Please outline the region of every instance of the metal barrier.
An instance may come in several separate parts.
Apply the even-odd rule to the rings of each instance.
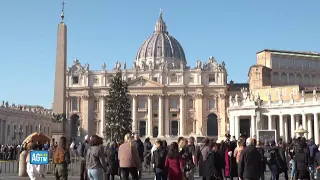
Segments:
[[[19,161],[17,160],[14,160],[10,161],[0,161],[0,173],[3,174],[18,174],[19,166]],[[80,170],[81,162],[79,157],[75,156],[73,156],[71,160],[71,162],[68,166],[68,171],[70,176],[76,176],[80,174]],[[45,173],[48,174],[53,174],[54,170],[54,165],[52,162],[52,160],[51,159],[48,165],[44,165],[45,167]],[[143,172],[148,173],[152,173],[152,167],[150,166],[149,165],[146,169],[146,166],[143,166]],[[145,156],[150,156],[151,154],[149,153]]]
[[[18,174],[19,166],[19,161],[17,160],[14,160],[10,161],[0,161],[0,173],[3,174]],[[80,162],[78,158],[76,157],[74,158],[72,158],[71,162],[68,166],[68,169],[69,175],[73,176],[76,175],[80,174]],[[47,165],[43,165],[45,166],[45,173],[48,174],[53,174],[54,170],[54,165],[52,162],[52,160],[49,161],[51,162]]]

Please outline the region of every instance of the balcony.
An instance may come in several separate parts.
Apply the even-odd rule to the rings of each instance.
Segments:
[[[138,112],[147,112],[147,108],[138,108]]]
[[[170,108],[170,112],[179,112],[180,110],[180,108]]]

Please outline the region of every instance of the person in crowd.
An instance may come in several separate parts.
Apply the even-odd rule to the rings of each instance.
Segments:
[[[279,162],[281,159],[281,158],[278,147],[276,145],[275,141],[270,141],[269,147],[268,147],[266,155],[267,162],[269,169],[271,173],[271,180],[277,180],[278,178],[279,172],[281,168],[281,163]]]
[[[254,140],[252,138],[248,138],[246,141],[246,148],[243,149],[238,168],[238,174],[240,179],[245,180],[259,180],[261,177],[262,171],[261,173],[261,168],[257,168],[257,167],[261,167],[263,162],[262,163],[262,158],[260,153],[257,149],[254,144]]]
[[[194,176],[196,169],[197,164],[198,166],[197,158],[196,147],[194,143],[195,142],[195,138],[191,136],[190,136],[187,141],[188,144],[187,145],[185,149],[184,164],[185,164],[184,168],[184,172],[188,180],[194,180]]]
[[[168,151],[168,147],[167,142],[166,140],[162,140],[162,148]]]
[[[118,154],[120,145],[124,143],[122,142],[124,141],[120,140],[117,145],[116,152],[117,150],[117,154]],[[118,174],[119,179],[122,179],[121,170],[121,168],[119,168],[121,166],[118,166]],[[119,160],[118,158],[118,162],[119,164]]]
[[[179,152],[181,155],[182,156],[185,152],[186,144],[187,144],[185,139],[180,137],[178,139],[178,146]]]
[[[295,178],[296,180],[301,179],[310,179],[309,170],[310,165],[309,162],[309,154],[306,150],[307,146],[306,142],[304,140],[300,141],[298,145],[296,150],[294,159],[296,173],[295,171]]]
[[[149,168],[151,159],[151,153],[152,145],[150,141],[150,138],[146,138],[144,144],[143,142],[144,149],[143,156],[144,158],[145,168]]]
[[[54,152],[53,159],[54,167],[55,165],[54,173],[56,180],[67,180],[68,178],[68,164],[72,163],[71,162],[70,157],[70,152],[68,148],[67,147],[67,142],[66,137],[61,137],[58,145]]]
[[[41,165],[31,164],[30,161],[30,155],[31,151],[39,150],[37,145],[33,143],[30,145],[30,149],[31,149],[28,154],[26,158],[27,168],[26,170],[28,175],[30,179],[30,180],[34,180],[43,179],[45,178],[44,173],[44,169]]]
[[[285,147],[286,147],[284,142],[283,141],[279,141],[278,145],[278,149],[280,157],[278,162],[279,166],[278,166],[279,168],[277,172],[277,179],[279,179],[279,175],[283,173],[284,173],[285,179],[288,180],[288,168],[287,161],[285,153]]]
[[[88,174],[86,166],[86,158],[87,152],[90,146],[89,142],[90,140],[89,136],[87,135],[86,135],[84,140],[85,141],[81,143],[77,148],[77,154],[79,155],[80,163],[80,180],[88,180]]]
[[[152,166],[155,172],[155,174],[156,180],[167,180],[167,170],[165,167],[166,158],[168,153],[168,152],[164,147],[163,149],[163,144],[161,140],[157,140],[156,139],[155,144],[157,148],[153,153],[153,155],[151,161]]]
[[[293,180],[295,175],[295,166],[294,161],[295,153],[296,145],[296,141],[297,140],[293,139],[288,143],[287,152],[287,154],[289,158],[289,163],[291,167],[291,169],[290,176],[291,180]]]
[[[218,151],[218,146],[215,142],[211,141],[207,146],[209,150],[208,151],[206,156],[206,160],[204,161],[205,165],[204,167],[205,171],[205,179],[208,180],[216,180],[223,179],[222,170],[224,167],[223,161],[221,161],[222,157],[220,153]]]
[[[262,141],[258,141],[256,147],[259,152],[260,152],[261,156],[261,162],[262,160],[261,167],[261,175],[260,179],[263,180],[265,180],[265,176],[264,173],[266,170],[266,159],[264,155],[265,153],[264,146]]]
[[[314,162],[315,156],[318,150],[318,148],[316,144],[314,143],[314,139],[312,138],[308,140],[310,141],[307,143],[309,152],[309,163],[311,168],[311,172],[309,172],[313,175],[317,172],[315,171],[316,169],[313,162]]]
[[[205,138],[203,144],[200,148],[199,155],[198,154],[199,170],[199,176],[202,177],[203,180],[206,180],[206,164],[207,154],[208,154],[210,149],[209,146],[209,139],[207,138]]]
[[[166,156],[165,167],[167,168],[168,172],[168,179],[171,180],[183,180],[183,161],[180,153],[179,152],[178,144],[176,142],[172,142],[169,148],[169,149],[167,157]]]
[[[119,174],[118,173],[118,168],[119,164],[118,157],[117,146],[116,142],[111,142],[108,148],[107,147],[105,152],[106,156],[107,168],[106,178],[104,179],[109,180],[114,180],[115,175]]]
[[[103,180],[103,176],[104,172],[107,172],[107,166],[105,160],[104,152],[103,147],[99,146],[103,143],[101,138],[100,137],[96,135],[92,135],[89,142],[90,146],[90,147],[87,152],[86,157],[86,165],[88,176],[90,180]]]
[[[221,144],[221,154],[223,157],[225,167],[224,168],[224,174],[223,174],[225,178],[229,178],[231,180],[235,177],[238,177],[236,159],[233,155],[235,149],[237,145],[235,142],[230,141],[230,139],[231,135],[228,133],[226,134],[225,135],[225,141],[222,141]]]
[[[240,157],[241,153],[245,146],[245,142],[243,141],[238,141],[237,143],[238,145],[235,149],[233,155],[236,159],[236,161],[237,165],[238,165],[240,161]]]
[[[313,179],[320,179],[320,148],[319,146],[318,151],[315,156],[314,160],[314,164],[316,171],[315,178]]]
[[[144,158],[144,147],[143,143],[140,138],[138,134],[136,134],[134,135],[134,139],[133,143],[137,149],[138,153],[139,153],[140,161],[139,165],[141,165],[141,167],[138,167],[139,171],[138,172],[139,177],[141,180],[142,172],[142,166]]]
[[[131,134],[126,134],[124,138],[124,143],[120,145],[118,155],[119,163],[120,169],[121,167],[121,172],[123,180],[129,180],[129,174],[131,174],[133,180],[138,180],[139,178],[138,172],[140,169],[141,165],[141,161],[138,150],[137,149],[133,144],[131,136]]]

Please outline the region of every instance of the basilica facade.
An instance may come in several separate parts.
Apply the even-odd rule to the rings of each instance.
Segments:
[[[132,124],[133,130],[141,136],[154,138],[159,137],[186,136],[192,135],[197,136],[202,136],[223,137],[227,130],[226,98],[227,96],[227,70],[224,62],[219,63],[213,56],[209,57],[207,61],[203,62],[198,60],[194,66],[189,66],[183,49],[180,43],[168,32],[166,24],[162,17],[162,12],[160,16],[156,23],[155,28],[151,36],[146,40],[142,44],[138,50],[136,57],[131,67],[128,66],[126,62],[118,62],[114,65],[107,64],[103,64],[100,70],[91,70],[89,64],[81,64],[80,60],[74,60],[72,66],[67,68],[65,80],[66,88],[66,96],[65,103],[67,116],[70,121],[70,127],[69,131],[71,137],[82,136],[89,134],[96,134],[103,135],[104,131],[104,127],[108,113],[106,110],[106,101],[111,82],[117,71],[122,71],[123,78],[128,84],[131,97]],[[66,30],[61,30],[62,34],[58,34],[58,45],[66,36]],[[57,54],[57,62],[61,59],[66,58]],[[58,85],[56,73],[56,87]],[[66,53],[66,50],[59,50]],[[66,28],[64,24],[61,27]]]

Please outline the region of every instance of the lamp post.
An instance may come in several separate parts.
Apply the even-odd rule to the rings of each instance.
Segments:
[[[19,136],[19,143],[20,145],[21,138],[23,134],[23,130],[21,125],[20,124],[19,129],[16,129],[14,130],[15,134]]]

